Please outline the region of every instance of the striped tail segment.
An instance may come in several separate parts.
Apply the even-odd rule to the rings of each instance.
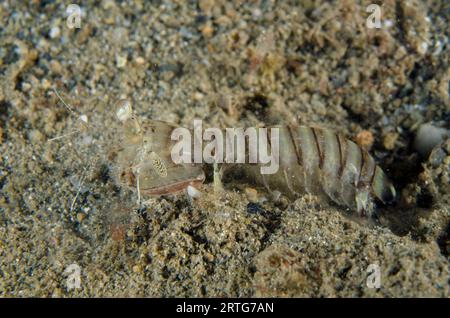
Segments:
[[[351,141],[327,129],[323,129],[303,126],[296,129],[298,138],[302,146],[303,153],[307,155],[303,158],[304,163],[315,161],[319,172],[310,174],[311,176],[318,175],[321,187],[328,197],[337,203],[357,210],[362,215],[368,212],[372,213],[372,198],[375,197],[385,203],[392,202],[395,198],[395,189],[380,167],[376,165],[375,161],[371,155]],[[315,150],[308,149],[316,147]]]
[[[274,175],[262,175],[263,183],[270,191],[278,190],[294,197],[302,193],[323,194],[338,204],[356,210],[360,215],[371,214],[373,210],[373,198],[377,198],[384,203],[389,203],[395,200],[395,189],[380,167],[375,162],[371,155],[351,141],[327,129],[304,126],[289,126],[280,128],[280,170]]]

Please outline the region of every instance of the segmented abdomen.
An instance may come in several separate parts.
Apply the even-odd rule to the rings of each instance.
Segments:
[[[395,190],[391,183],[385,175],[381,168],[377,166],[373,158],[364,150],[351,141],[327,129],[315,128],[304,126],[279,127],[280,144],[279,153],[280,160],[278,173],[271,175],[260,175],[258,166],[252,166],[247,170],[253,177],[258,179],[269,191],[278,191],[291,197],[297,197],[305,193],[325,195],[338,204],[356,210],[361,214],[372,213],[372,204],[374,196],[385,203],[395,200]]]

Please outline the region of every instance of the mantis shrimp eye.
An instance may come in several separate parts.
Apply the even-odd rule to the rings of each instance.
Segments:
[[[122,99],[117,102],[116,107],[116,115],[119,120],[119,121],[124,122],[129,119],[132,115],[132,104],[130,100],[128,99]]]

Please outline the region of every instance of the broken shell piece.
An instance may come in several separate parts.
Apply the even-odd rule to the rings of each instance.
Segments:
[[[197,189],[194,187],[190,185],[189,185],[186,190],[188,195],[190,196],[188,197],[195,198],[199,198],[201,196],[201,192]]]
[[[126,121],[127,120],[131,117],[132,113],[132,105],[130,100],[128,99],[122,99],[118,101],[116,105],[116,115],[118,119],[122,122]]]
[[[80,115],[79,119],[82,121],[87,124],[88,122],[88,117],[86,115],[82,114],[83,115]]]
[[[85,218],[86,218],[86,214],[82,212],[78,213],[77,212],[76,218],[77,216],[77,221],[80,223],[82,223]]]

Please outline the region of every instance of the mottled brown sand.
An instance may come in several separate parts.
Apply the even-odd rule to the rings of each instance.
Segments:
[[[448,297],[449,287],[449,143],[437,148],[428,162],[411,147],[420,124],[428,123],[449,129],[449,1],[382,1],[382,29],[368,29],[366,25],[368,1],[240,1],[202,0],[198,2],[172,1],[101,2],[97,7],[92,0],[82,5],[81,28],[68,28],[64,1],[35,1],[25,2],[2,1],[0,9],[0,297],[145,296],[196,296],[406,297],[417,296]],[[194,118],[200,118],[211,127],[230,127],[294,123],[330,127],[367,147],[396,185],[401,197],[395,206],[378,208],[378,220],[370,222],[350,217],[346,210],[307,194],[294,202],[270,200],[251,206],[244,189],[255,185],[228,181],[222,194],[214,193],[210,177],[202,189],[204,195],[194,202],[184,195],[151,199],[145,207],[137,208],[135,193],[117,183],[113,160],[121,125],[114,119],[113,103],[124,96],[134,100],[137,115],[191,127]],[[80,266],[80,289],[68,289],[65,271],[72,263]],[[380,268],[380,288],[367,287],[368,268],[372,263]],[[55,97],[54,87],[79,115],[72,115]],[[85,128],[77,118],[82,113],[89,118],[89,126]],[[48,140],[72,132],[75,128],[82,131],[59,140]],[[258,188],[258,198],[271,196]]]

